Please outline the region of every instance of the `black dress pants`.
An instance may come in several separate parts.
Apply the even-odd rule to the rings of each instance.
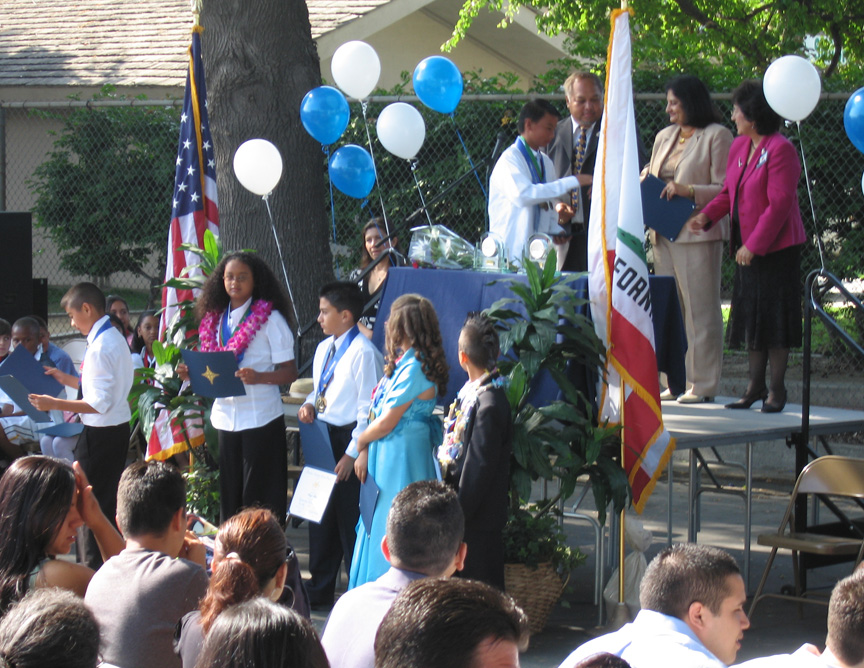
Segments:
[[[266,507],[273,512],[280,524],[284,525],[287,512],[287,448],[284,418],[280,416],[263,426],[235,432],[219,430],[220,521],[225,522],[242,508],[252,506]]]
[[[105,427],[85,426],[76,443],[74,454],[92,486],[94,495],[105,515],[112,523],[116,521],[117,494],[120,478],[125,467],[130,438],[130,428],[127,421],[118,425]],[[77,560],[95,570],[103,564],[100,550],[93,534],[85,525],[78,529],[77,546]]]

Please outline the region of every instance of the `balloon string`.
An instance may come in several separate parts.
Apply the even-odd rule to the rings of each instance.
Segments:
[[[464,150],[475,177],[480,187],[485,199],[488,199],[487,193],[482,180],[478,173],[469,151],[464,141],[455,118],[455,112],[451,112],[450,116],[453,122],[453,125],[459,140]]]
[[[330,199],[331,216],[333,232],[333,236],[334,244],[337,240],[336,225],[335,210],[332,180],[328,179]],[[328,166],[329,169],[329,159],[330,155],[329,146],[325,145],[322,145],[322,150],[327,158]]]
[[[367,143],[373,163],[373,171],[375,178],[375,184],[377,188],[379,200],[387,234],[390,234],[389,224],[386,212],[379,182],[376,161],[367,118],[367,110],[368,106],[366,100],[361,100],[361,106],[363,118],[367,139]]]
[[[288,276],[284,258],[269,203],[270,192],[262,198],[265,204],[269,219],[283,273],[284,278],[291,302],[295,322],[299,327],[300,321],[296,303]]]
[[[410,161],[411,171],[413,176],[416,188],[421,201],[422,207],[429,223],[430,227],[434,224],[433,223],[428,210],[416,173],[418,162],[419,161],[415,158]]]
[[[802,142],[800,121],[796,121],[796,125],[798,132],[799,145],[801,153],[805,179],[814,227],[816,235],[816,240],[820,258],[821,269],[826,270],[824,252],[824,246],[821,234],[816,217],[814,203],[808,171],[803,140]]]

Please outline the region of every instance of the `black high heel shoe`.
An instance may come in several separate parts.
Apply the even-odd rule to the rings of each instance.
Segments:
[[[763,404],[763,412],[764,410],[764,405],[768,395],[768,389],[763,387],[762,390],[753,395],[748,395],[746,393],[743,397],[736,401],[725,405],[725,408],[732,409],[749,409],[754,402],[762,400]]]
[[[767,399],[763,401],[761,412],[766,413],[777,413],[782,412],[786,404],[787,398],[787,394],[784,389],[782,402],[778,402],[774,401],[769,402]]]

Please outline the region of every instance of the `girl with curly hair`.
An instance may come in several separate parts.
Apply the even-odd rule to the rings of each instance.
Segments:
[[[287,513],[287,453],[283,412],[279,386],[292,383],[298,377],[294,355],[294,340],[289,324],[291,308],[289,299],[274,273],[261,258],[252,253],[236,252],[224,257],[205,283],[195,311],[201,321],[199,328],[200,350],[205,351],[233,350],[240,367],[236,374],[244,382],[246,394],[242,396],[216,398],[211,413],[211,422],[218,432],[220,477],[220,515],[223,523],[244,506],[266,505],[283,523]],[[188,367],[179,364],[178,371],[183,379],[188,378]]]
[[[358,457],[355,462],[355,472],[362,482],[370,475],[380,489],[373,515],[371,532],[367,534],[362,517],[358,523],[357,536],[351,568],[349,588],[374,580],[388,570],[389,565],[380,548],[385,532],[387,515],[394,497],[410,483],[437,477],[433,451],[441,440],[441,424],[433,415],[437,395],[447,393],[448,370],[436,312],[428,300],[418,295],[408,293],[393,301],[386,327],[386,359],[385,374],[373,393],[369,427],[357,438]]]

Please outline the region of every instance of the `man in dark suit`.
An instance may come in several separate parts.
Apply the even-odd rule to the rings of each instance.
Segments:
[[[597,76],[588,72],[575,72],[566,79],[564,86],[566,102],[570,115],[558,123],[553,141],[549,145],[546,151],[553,162],[558,178],[575,174],[593,175],[599,136],[600,123],[603,107],[604,86]],[[587,271],[587,234],[591,192],[590,183],[573,192],[558,203],[559,222],[562,226],[562,234],[555,238],[559,257],[558,268],[568,271]]]

